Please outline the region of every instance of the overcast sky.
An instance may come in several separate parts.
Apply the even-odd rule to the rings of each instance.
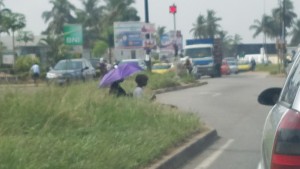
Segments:
[[[173,15],[169,13],[169,6],[175,3],[177,7],[176,22],[176,29],[182,31],[184,39],[192,38],[190,31],[199,14],[207,16],[206,15],[207,10],[213,10],[216,12],[216,16],[223,19],[219,22],[223,30],[227,31],[229,35],[239,34],[242,38],[244,43],[262,43],[262,37],[252,38],[253,32],[249,30],[250,24],[251,26],[256,18],[260,20],[264,12],[269,15],[271,14],[271,10],[279,6],[278,4],[278,0],[148,0],[149,8],[149,20],[157,26],[165,26],[167,30],[173,30],[174,24]],[[40,34],[47,26],[41,17],[43,11],[48,11],[53,7],[49,4],[49,0],[4,0],[4,4],[15,12],[17,12],[25,14],[27,21],[27,25],[26,30],[32,31],[36,34]],[[139,16],[141,17],[141,21],[145,21],[144,0],[136,0],[134,6],[138,11]],[[292,0],[294,7],[300,7],[300,0]],[[80,0],[68,0],[73,3],[78,7],[80,7]],[[295,10],[294,9],[300,19],[300,10]]]

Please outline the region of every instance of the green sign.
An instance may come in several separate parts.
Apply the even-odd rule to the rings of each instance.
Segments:
[[[64,26],[64,43],[67,45],[82,45],[83,42],[82,27],[81,25],[71,24],[67,24],[65,25]]]

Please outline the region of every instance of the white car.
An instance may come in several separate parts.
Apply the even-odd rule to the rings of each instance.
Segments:
[[[239,71],[238,67],[238,63],[237,59],[233,58],[230,58],[228,57],[223,59],[226,60],[229,65],[230,70],[231,74],[237,74]]]
[[[268,115],[266,119],[263,131],[263,135],[261,149],[261,159],[258,169],[300,169],[300,54],[298,53],[290,70],[287,78],[283,88],[270,88],[265,90],[259,95],[258,99],[259,103],[265,105],[269,105],[273,106]]]
[[[128,63],[136,63],[142,68],[145,70],[147,68],[144,60],[138,59],[125,59],[121,60],[119,64]]]

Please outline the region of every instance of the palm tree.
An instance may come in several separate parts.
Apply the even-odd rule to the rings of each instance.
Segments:
[[[263,15],[261,19],[262,20],[254,20],[254,24],[249,27],[250,30],[254,30],[255,31],[253,35],[254,39],[255,38],[262,33],[263,34],[267,37],[271,39],[277,38],[278,26],[276,26],[276,22],[273,17],[265,15]]]
[[[189,31],[193,33],[194,38],[215,38],[216,35],[219,35],[220,31],[220,26],[217,22],[221,20],[221,18],[214,16],[216,15],[215,11],[211,10],[209,10],[207,11],[207,15],[206,17],[200,14],[197,18],[197,21],[194,25],[193,23],[193,28]]]
[[[50,65],[54,65],[61,57],[60,52],[61,54],[60,49],[63,44],[63,38],[61,36],[49,35],[45,38],[42,38],[39,42],[39,44],[43,46],[47,46],[48,47],[47,58],[48,62]]]
[[[3,0],[0,0],[0,34],[4,32],[6,33],[10,33],[9,32],[8,24],[9,16],[11,16],[11,10],[10,10],[6,8],[5,7],[4,2],[3,4]]]
[[[140,18],[137,14],[137,10],[130,6],[136,1],[132,0],[121,0],[123,1],[117,0],[104,0],[106,3],[106,5],[104,9],[105,16],[106,16],[108,23],[112,23],[115,21],[139,21],[140,19]]]
[[[293,27],[292,34],[292,38],[290,44],[294,46],[296,46],[300,44],[300,20],[297,20]]]
[[[156,40],[156,44],[159,46],[161,46],[161,38],[163,35],[164,33],[165,35],[165,28],[167,27],[163,26],[161,27],[159,26],[156,31],[156,38],[155,36]]]
[[[287,28],[291,28],[293,24],[294,20],[297,16],[297,15],[294,11],[293,13],[294,8],[293,3],[289,0],[283,0],[283,7],[280,3],[278,8],[273,9],[272,13],[275,20],[277,24],[276,25],[280,31],[281,32],[278,32],[277,36],[280,36],[282,33],[283,32],[285,36],[287,32],[286,29]],[[282,28],[283,22],[284,24],[284,28]],[[281,1],[280,2],[281,4]],[[280,28],[282,29],[279,29]]]
[[[101,0],[82,0],[82,2],[84,9],[82,10],[78,10],[77,15],[78,18],[77,18],[79,22],[83,24],[84,43],[84,47],[86,48],[90,48],[96,40],[98,40],[100,37],[101,28],[103,8],[99,6],[99,1]]]
[[[30,31],[19,31],[18,35],[17,36],[17,41],[23,42],[25,43],[25,47],[30,40],[31,42],[34,41],[34,36],[32,32]]]
[[[191,32],[193,33],[193,37],[196,38],[205,38],[207,36],[206,25],[206,21],[204,16],[200,14],[197,18],[197,21],[194,25],[193,23],[193,27],[190,31],[191,34]]]
[[[53,6],[51,10],[43,12],[42,16],[46,24],[47,23],[49,22],[48,27],[44,33],[51,34],[55,34],[59,35],[63,33],[63,28],[64,24],[70,24],[75,22],[75,19],[73,15],[72,16],[72,12],[75,12],[76,8],[74,5],[67,0],[50,0],[50,2]]]
[[[11,14],[8,19],[8,25],[7,23],[10,32],[12,33],[13,51],[15,51],[15,37],[14,35],[16,31],[21,29],[25,27],[26,26],[26,22],[25,17],[23,14],[17,13],[11,13]]]
[[[222,20],[221,18],[214,16],[216,15],[215,11],[211,10],[209,10],[207,11],[206,24],[206,30],[209,38],[215,38],[215,37],[220,31],[220,26],[217,22]]]

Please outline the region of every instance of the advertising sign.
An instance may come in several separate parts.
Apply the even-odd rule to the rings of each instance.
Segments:
[[[14,55],[10,54],[6,54],[8,55],[3,55],[2,58],[2,62],[3,64],[12,65],[14,64]]]
[[[71,24],[67,24],[65,25],[64,26],[64,43],[67,45],[82,45],[83,41],[82,26],[83,25]]]
[[[152,34],[155,33],[155,29],[154,24],[145,23],[141,22],[115,22],[114,25],[114,36],[115,48],[124,49],[131,49],[142,48],[151,47],[155,46],[155,41],[153,37],[152,39]]]
[[[164,34],[160,37],[161,42],[160,47],[160,51],[169,51],[173,52],[174,50],[174,45],[176,44],[178,46],[178,50],[182,50],[183,46],[182,41],[183,41],[181,32],[179,31],[176,32],[176,35],[174,30],[169,32]]]

